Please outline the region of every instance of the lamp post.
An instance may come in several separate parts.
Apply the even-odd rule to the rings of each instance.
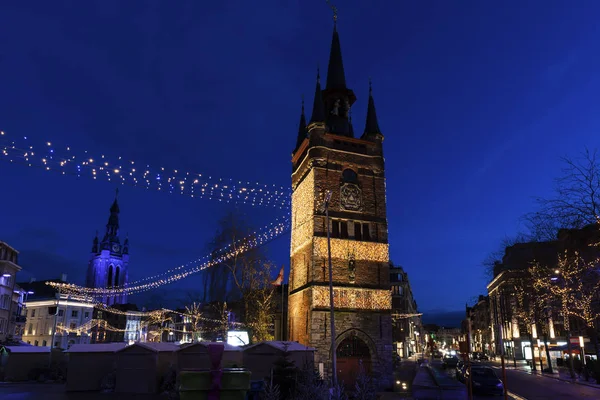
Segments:
[[[337,358],[335,346],[336,333],[335,329],[334,308],[333,281],[331,250],[331,239],[329,223],[329,214],[328,210],[332,192],[328,190],[325,196],[325,203],[324,205],[326,218],[327,236],[328,261],[329,273],[329,287],[330,307],[331,343],[332,365],[332,385],[335,391],[337,391]]]

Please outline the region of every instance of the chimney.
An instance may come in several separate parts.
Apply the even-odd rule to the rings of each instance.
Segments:
[[[67,280],[67,274],[63,273],[61,275],[61,279],[59,279],[63,282],[66,282]]]

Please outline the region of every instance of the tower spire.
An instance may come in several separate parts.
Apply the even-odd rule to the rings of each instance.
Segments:
[[[363,135],[363,138],[378,138],[376,137],[384,138],[379,127],[375,106],[374,99],[372,93],[372,83],[369,77],[369,94],[367,114],[365,128]]]
[[[317,69],[317,73],[315,93],[313,105],[312,116],[311,114],[310,124],[315,123],[321,122],[325,122],[325,111],[322,97],[322,93],[320,81],[320,72],[318,67]]]
[[[119,243],[118,233],[119,231],[119,217],[120,209],[118,203],[118,193],[119,191],[117,187],[115,194],[115,198],[110,208],[110,215],[106,227],[106,232],[102,241],[102,248],[105,249],[109,248],[112,243]]]
[[[304,97],[302,96],[301,114],[300,118],[299,127],[296,146],[294,151],[298,150],[298,149],[306,137],[307,136],[306,123],[305,113],[304,106]]]
[[[341,51],[341,47],[339,35],[337,29],[337,11],[334,12],[334,26],[327,74],[326,89],[346,89],[346,83]]]

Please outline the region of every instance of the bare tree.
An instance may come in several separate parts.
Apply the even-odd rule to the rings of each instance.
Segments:
[[[162,336],[165,331],[169,331],[170,326],[173,322],[172,316],[170,312],[163,309],[150,312],[148,318],[146,322],[148,327],[148,335],[151,341],[162,341]]]
[[[562,158],[564,165],[561,176],[555,180],[555,192],[552,198],[537,198],[536,201],[539,207],[537,211],[526,214],[523,218],[531,235],[531,239],[539,241],[554,240],[560,228],[581,228],[587,225],[600,222],[600,162],[596,150],[592,151],[586,149],[578,158],[572,159],[566,157]]]
[[[240,298],[245,325],[250,329],[249,336],[255,341],[272,340],[273,337],[270,332],[273,321],[275,291],[271,284],[275,266],[267,261],[262,251],[253,247],[251,243],[255,240],[253,231],[240,214],[230,213],[221,220],[219,229],[212,243],[213,248],[226,250],[216,250],[212,252],[213,259],[217,260],[225,254],[229,255],[227,260],[212,268],[219,267],[216,273],[217,279],[212,285],[212,289],[226,292],[226,299]]]
[[[502,263],[506,248],[514,245],[518,243],[524,243],[530,241],[530,239],[524,233],[520,233],[513,236],[506,236],[500,243],[497,249],[489,253],[486,257],[482,262],[482,265],[485,269],[485,273],[488,278],[493,278],[494,274],[494,270],[497,265]]]
[[[230,301],[237,297],[241,296],[236,286],[231,287],[231,266],[250,260],[256,260],[265,258],[261,250],[256,248],[250,249],[248,244],[252,239],[253,230],[242,214],[236,211],[228,212],[220,221],[218,229],[209,245],[212,260],[217,260],[225,254],[233,254],[226,263],[220,263],[211,267],[206,270],[206,278],[204,283],[205,295],[208,297],[203,301]]]
[[[189,318],[189,326],[193,341],[197,340],[201,331],[202,327],[203,314],[202,309],[200,303],[193,302],[192,304],[185,307],[186,313],[186,317]]]

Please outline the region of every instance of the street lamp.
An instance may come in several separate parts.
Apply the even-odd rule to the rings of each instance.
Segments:
[[[329,286],[330,308],[331,342],[332,364],[332,386],[337,392],[337,358],[335,346],[336,331],[335,330],[334,307],[334,303],[332,269],[331,246],[331,240],[329,214],[328,210],[332,192],[330,191],[326,191],[324,208],[326,217],[327,237],[328,260],[329,272]]]

